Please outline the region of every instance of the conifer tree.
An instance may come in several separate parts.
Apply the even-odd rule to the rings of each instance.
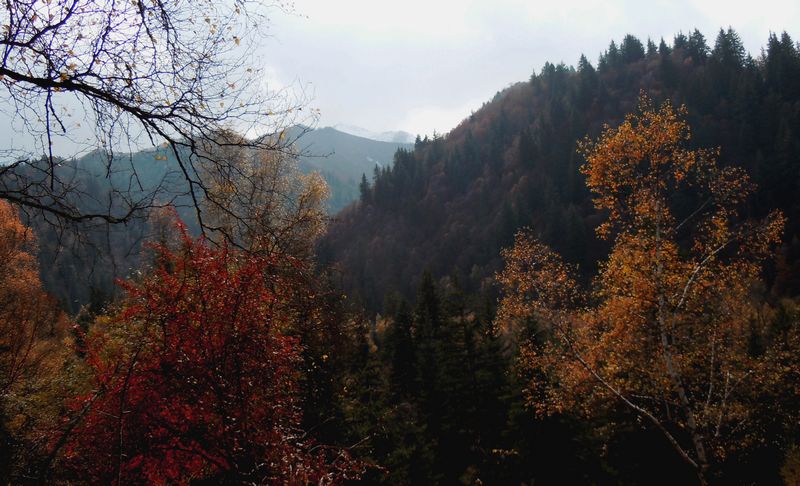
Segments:
[[[370,187],[365,174],[362,174],[362,177],[359,186],[360,199],[361,203],[365,205],[369,205],[371,201],[371,196]]]

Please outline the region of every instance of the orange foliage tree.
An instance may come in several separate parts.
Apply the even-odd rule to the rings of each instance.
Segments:
[[[66,322],[53,299],[42,289],[36,257],[36,243],[32,230],[20,221],[16,209],[4,201],[0,201],[0,476],[11,475],[10,462],[19,462],[10,455],[29,455],[32,451],[23,452],[22,442],[27,447],[35,447],[42,443],[29,435],[35,429],[34,424],[40,417],[35,415],[51,408],[47,394],[60,367],[67,348],[60,343]]]
[[[597,230],[599,237],[613,240],[611,254],[601,265],[592,290],[586,292],[574,281],[572,268],[528,231],[518,234],[514,246],[504,251],[505,268],[497,277],[504,291],[497,322],[507,327],[524,320],[536,320],[545,330],[546,337],[523,346],[521,362],[535,372],[527,390],[531,406],[540,414],[570,412],[594,417],[622,408],[661,432],[681,458],[695,470],[702,485],[707,483],[710,468],[734,448],[759,439],[752,410],[763,388],[779,381],[774,375],[785,368],[775,365],[772,352],[754,352],[750,345],[758,310],[750,294],[761,276],[762,264],[780,238],[785,218],[777,211],[760,221],[742,221],[739,207],[753,188],[743,170],[716,164],[717,150],[689,150],[690,130],[684,119],[685,108],[673,109],[668,102],[657,108],[643,95],[638,113],[629,115],[617,128],[606,127],[597,140],[586,139],[578,145],[588,162],[582,167],[596,207],[609,217]]]
[[[106,484],[138,483],[185,484],[196,481],[230,484],[334,484],[359,475],[360,467],[345,450],[316,444],[301,427],[301,348],[298,340],[286,334],[293,326],[293,315],[284,312],[284,303],[295,284],[272,271],[279,263],[271,257],[258,257],[209,245],[204,239],[192,240],[181,227],[182,241],[176,250],[163,245],[156,246],[156,267],[137,282],[124,283],[127,295],[116,314],[99,318],[86,338],[85,357],[92,377],[90,390],[75,399],[73,408],[81,423],[70,432],[62,453],[66,479]]]

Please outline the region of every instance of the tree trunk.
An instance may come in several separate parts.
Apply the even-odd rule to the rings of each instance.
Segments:
[[[667,304],[665,296],[665,291],[662,285],[663,273],[663,266],[661,258],[661,226],[659,220],[656,225],[655,243],[656,247],[656,276],[658,301],[657,316],[657,322],[659,327],[661,345],[665,367],[669,378],[678,395],[681,409],[686,419],[686,423],[697,457],[696,461],[698,478],[701,486],[707,486],[706,474],[708,466],[708,462],[703,439],[698,430],[694,415],[680,373],[676,368],[673,360],[670,339],[667,326]]]

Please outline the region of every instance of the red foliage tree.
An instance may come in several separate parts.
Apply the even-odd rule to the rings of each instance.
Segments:
[[[86,356],[94,382],[92,391],[76,399],[73,407],[86,413],[65,447],[64,460],[71,475],[95,483],[137,482],[183,484],[203,479],[226,484],[331,484],[359,475],[359,466],[342,450],[315,444],[300,427],[301,420],[299,375],[300,351],[298,341],[283,332],[293,324],[280,305],[292,283],[270,271],[277,262],[240,254],[225,248],[212,248],[202,240],[192,241],[183,231],[181,248],[176,251],[158,245],[155,269],[138,282],[123,283],[128,295],[116,316],[100,319],[87,339]]]

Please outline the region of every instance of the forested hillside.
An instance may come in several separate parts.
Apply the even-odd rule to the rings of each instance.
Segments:
[[[112,283],[115,278],[126,277],[142,265],[141,243],[155,234],[150,224],[142,218],[122,227],[94,224],[79,228],[51,224],[53,217],[30,220],[39,238],[40,258],[44,265],[42,275],[45,288],[71,312],[77,312],[81,306],[93,303],[98,305],[111,299],[119,291]],[[101,210],[117,197],[130,191],[127,198],[145,198],[151,193],[159,191],[159,204],[172,204],[194,235],[200,232],[195,215],[174,155],[163,147],[156,150],[145,150],[129,154],[113,154],[124,166],[106,174],[107,153],[96,151],[74,160],[63,160],[58,170],[81,195],[74,198],[84,210]],[[297,154],[296,168],[303,173],[319,172],[328,186],[328,197],[324,204],[328,212],[334,213],[357,198],[362,174],[373,172],[375,166],[386,166],[391,162],[394,152],[410,145],[371,140],[341,132],[332,128],[313,129],[298,126],[290,129],[286,138],[292,141]]]
[[[774,208],[784,209],[789,218],[777,270],[771,274],[770,282],[777,293],[795,293],[800,287],[797,262],[800,255],[800,207],[796,195],[800,185],[800,50],[788,33],[770,35],[762,54],[748,55],[736,33],[729,29],[708,40],[699,31],[677,35],[672,42],[644,42],[630,35],[610,44],[595,65],[583,56],[575,67],[548,63],[528,79],[505,89],[444,137],[420,141],[412,151],[398,151],[393,164],[375,173],[369,189],[362,191],[360,201],[339,213],[320,246],[321,260],[339,265],[343,286],[361,297],[370,309],[378,311],[386,294],[396,289],[408,297],[423,271],[429,269],[435,277],[457,276],[469,291],[493,292],[493,274],[500,269],[499,249],[510,244],[517,229],[528,226],[588,275],[609,248],[593,236],[602,215],[595,211],[579,170],[584,161],[575,149],[584,136],[596,136],[605,124],[614,125],[634,109],[641,91],[656,101],[669,100],[675,105],[686,104],[695,147],[720,147],[720,162],[744,167],[759,188],[749,208],[754,215]]]
[[[363,173],[371,174],[376,165],[385,167],[391,163],[393,155],[397,150],[410,148],[410,144],[405,143],[374,140],[351,134],[329,127],[325,127],[308,131],[297,139],[296,145],[300,153],[300,168],[303,172],[318,171],[325,179],[330,189],[330,197],[327,204],[330,213],[334,214],[357,198],[359,193],[359,184]]]

